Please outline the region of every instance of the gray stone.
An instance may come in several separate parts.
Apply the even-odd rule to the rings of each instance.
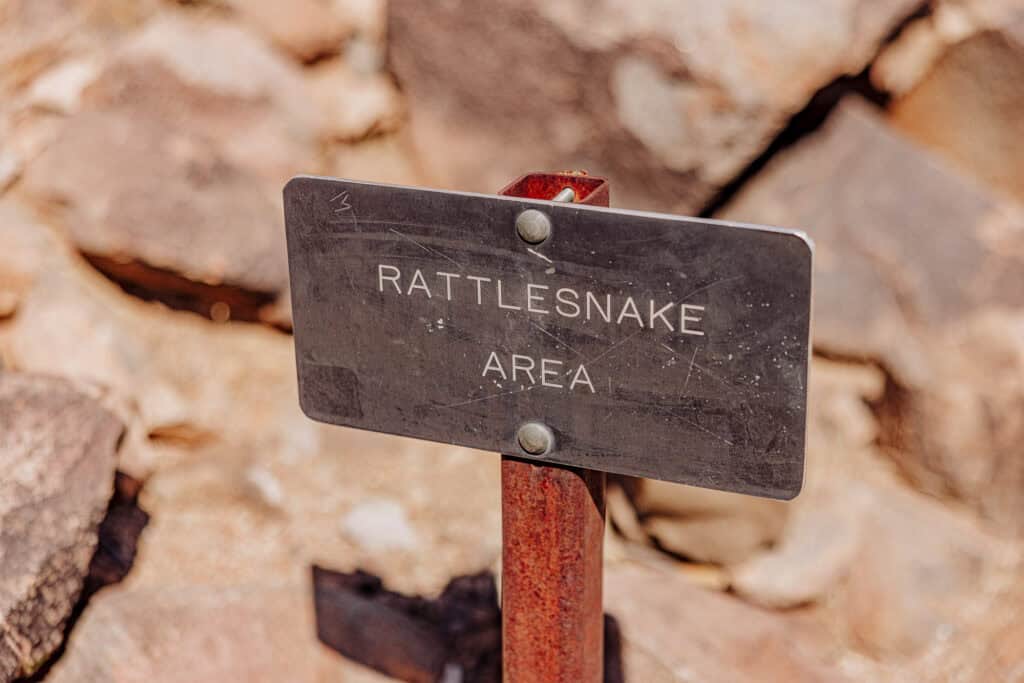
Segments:
[[[118,443],[123,428],[116,418],[94,400],[62,380],[0,371],[0,514],[0,681],[34,672],[62,642],[64,626],[78,598],[97,542],[97,530],[113,491]]]

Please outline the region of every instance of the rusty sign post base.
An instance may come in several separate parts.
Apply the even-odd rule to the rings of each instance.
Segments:
[[[603,677],[603,539],[605,527],[605,472],[549,465],[504,454],[501,465],[503,554],[502,571],[503,670],[505,683],[599,683]],[[578,203],[609,206],[608,181],[575,173],[525,175],[501,191],[501,195],[563,200],[568,187]]]
[[[502,498],[503,554],[502,576],[503,666],[505,683],[546,682],[599,683],[602,679],[603,659],[602,552],[605,521],[605,473],[597,471],[540,464],[503,455],[502,462]]]

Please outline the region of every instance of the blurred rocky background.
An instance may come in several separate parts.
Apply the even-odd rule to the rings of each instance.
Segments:
[[[307,173],[491,192],[525,171],[583,168],[612,179],[613,205],[800,227],[817,241],[817,261],[806,485],[790,505],[648,481],[613,481],[606,552],[606,603],[619,661],[609,670],[633,682],[847,681],[1024,682],[1024,136],[1024,2],[1020,0],[514,0],[194,0],[0,0],[0,681],[148,683],[495,680],[495,573],[501,550],[497,456],[314,424],[298,412],[279,189],[292,174]]]

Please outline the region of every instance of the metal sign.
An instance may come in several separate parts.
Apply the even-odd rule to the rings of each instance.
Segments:
[[[304,176],[293,179],[284,191],[300,401],[305,414],[319,421],[518,455],[543,461],[777,498],[791,498],[799,492],[803,476],[812,247],[802,232],[537,200],[410,188]]]

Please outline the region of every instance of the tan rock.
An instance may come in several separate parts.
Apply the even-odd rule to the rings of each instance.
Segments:
[[[918,4],[909,0],[887,3],[832,0],[809,7],[803,2],[732,2],[709,7],[707,3],[669,0],[641,3],[628,0],[525,2],[425,4],[416,0],[395,0],[389,4],[390,62],[410,103],[412,129],[418,152],[436,183],[465,190],[494,191],[528,169],[585,168],[610,177],[617,198],[625,206],[694,212],[745,167],[817,90],[843,74],[857,73],[867,63],[883,37]]]
[[[873,487],[863,530],[865,546],[851,566],[845,584],[831,598],[830,607],[846,625],[848,639],[857,648],[876,658],[899,658],[919,656],[949,639],[953,642],[970,640],[974,637],[967,617],[981,601],[979,591],[999,569],[1000,556],[1006,547],[968,515],[946,508],[938,501],[894,485],[881,483]]]
[[[222,20],[195,18],[189,15],[170,14],[155,18],[117,50],[115,59],[93,92],[87,94],[96,109],[123,108],[133,113],[142,109],[162,119],[173,121],[217,142],[215,147],[227,157],[267,178],[276,197],[285,180],[299,172],[310,172],[314,163],[316,134],[321,118],[310,101],[301,69],[288,61],[247,30]]]
[[[80,112],[65,122],[39,146],[45,150],[27,166],[21,187],[25,195],[63,221],[79,249],[111,277],[150,297],[212,317],[254,320],[269,316],[287,328],[290,311],[266,308],[288,291],[280,189],[293,174],[315,171],[320,120],[300,71],[247,32],[222,22],[172,14],[152,21],[117,48],[81,96]]]
[[[787,616],[752,607],[732,597],[693,586],[682,577],[673,573],[623,564],[610,568],[605,578],[606,609],[620,622],[624,641],[623,648],[625,671],[644,676],[640,680],[741,682],[748,681],[849,681],[832,660],[831,648],[826,635]]]
[[[58,219],[83,253],[112,261],[109,267],[134,262],[212,287],[229,286],[271,295],[284,289],[287,281],[282,220],[276,207],[260,189],[258,177],[229,162],[213,148],[211,140],[198,137],[168,121],[121,112],[87,112],[68,121],[57,141],[30,166],[24,178],[24,191],[41,205],[60,207]],[[130,278],[143,285],[146,273]]]
[[[894,125],[912,139],[934,150],[955,165],[1018,201],[1024,201],[1024,126],[1019,115],[1024,103],[1024,12],[1019,3],[1004,2],[1004,11],[997,15],[979,16],[973,5],[944,2],[933,16],[917,30],[923,37],[910,45],[928,45],[917,50],[928,54],[917,57],[910,46],[895,52],[880,69],[879,80],[899,80],[900,94],[893,103],[891,119]],[[894,77],[893,72],[910,72]]]
[[[351,145],[340,145],[332,147],[332,155],[331,174],[338,177],[404,185],[421,185],[425,183],[425,177],[420,164],[406,135],[398,134],[376,137]]]
[[[775,541],[781,533],[786,517],[787,505],[781,502],[651,480],[638,480],[635,501],[644,528],[666,550],[696,561],[724,564],[734,564],[744,560]]]
[[[1019,454],[1024,432],[1024,310],[1011,313],[996,310],[979,312],[946,337],[944,346],[935,351],[935,372],[931,389],[911,403],[911,428],[901,428],[894,414],[887,428],[894,433],[888,442],[901,465],[930,490],[937,493],[952,493],[1012,530],[1024,532],[1024,471]],[[910,458],[902,453],[902,449],[910,450]]]
[[[22,169],[22,160],[12,152],[7,150],[0,150],[0,193],[4,192],[17,180],[21,173]]]
[[[65,114],[73,113],[79,108],[83,90],[94,81],[100,70],[99,64],[95,60],[86,58],[85,59],[65,61],[38,77],[32,84],[27,95],[27,100],[30,105]]]
[[[934,493],[962,498],[1010,528],[1020,528],[1024,491],[1019,484],[1024,469],[1010,444],[1022,407],[1012,373],[1005,374],[1005,363],[1017,364],[1021,339],[1012,320],[1024,306],[1024,216],[885,126],[881,118],[859,102],[843,103],[822,132],[771,164],[724,212],[724,217],[806,228],[816,243],[815,345],[826,352],[873,361],[890,372],[890,381],[875,406],[882,421],[878,437],[902,470],[919,486]],[[1003,323],[984,322],[1000,311],[1011,312]],[[979,343],[992,350],[980,354]],[[994,371],[1004,380],[993,383]]]
[[[661,547],[677,555],[699,562],[710,562],[728,565],[743,561],[770,543],[774,535],[766,532],[778,533],[778,529],[767,530],[755,518],[743,517],[681,518],[657,516],[651,516],[645,520],[644,527]]]
[[[336,681],[347,683],[383,683],[390,679],[343,659],[317,642],[310,585],[279,582],[225,587],[189,586],[134,588],[129,585],[113,587],[95,597],[73,632],[67,651],[46,679],[60,682],[105,681],[112,683],[154,683],[187,681],[198,683],[231,681],[317,683]]]
[[[36,277],[45,269],[61,262],[62,255],[66,257],[64,247],[53,234],[41,227],[25,208],[13,201],[0,199],[0,287],[0,291],[10,303],[10,315],[14,312],[31,289]]]
[[[334,13],[343,18],[345,22],[354,27],[358,35],[366,39],[383,42],[386,25],[387,4],[385,0],[328,0],[328,5]]]
[[[112,390],[109,400],[125,421],[136,426],[143,448],[129,448],[123,464],[129,474],[143,480],[161,458],[159,446],[167,443],[200,445],[222,434],[246,434],[254,438],[278,430],[283,422],[295,428],[284,432],[281,448],[308,437],[309,427],[304,425],[293,402],[297,400],[294,386],[293,352],[288,339],[273,331],[209,325],[187,313],[170,314],[158,307],[128,299],[113,285],[82,269],[67,266],[39,276],[24,299],[7,335],[8,359],[14,368],[51,372],[100,384]],[[244,411],[239,409],[239,396],[246,396]]]
[[[62,380],[0,371],[0,527],[0,679],[7,680],[32,672],[44,662],[62,641],[64,626],[77,600],[97,543],[97,529],[112,494],[121,424],[97,402]]]
[[[285,4],[275,0],[228,0],[228,4],[248,23],[274,43],[301,61],[308,62],[327,55],[336,55],[341,51],[344,41],[353,29],[338,13],[332,11],[327,3],[317,0],[291,0]]]
[[[140,496],[140,505],[153,516],[141,541],[132,579],[137,586],[246,585],[268,581],[304,581],[312,564],[348,571],[364,569],[380,576],[393,588],[407,594],[437,594],[452,577],[491,567],[501,553],[498,456],[456,448],[312,424],[299,417],[294,428],[314,428],[307,444],[284,446],[284,435],[253,440],[240,433],[225,436],[233,442],[193,449],[155,471]],[[377,517],[378,533],[392,533],[390,538],[368,536],[365,507],[383,499],[402,503],[401,539]]]
[[[862,532],[866,495],[849,494],[843,490],[849,483],[834,483],[832,489],[803,495],[814,499],[800,501],[799,511],[791,517],[778,547],[749,559],[732,570],[730,583],[734,591],[748,601],[770,608],[790,608],[820,600],[840,584],[865,546]]]
[[[135,477],[143,480],[166,454],[163,446],[198,446],[215,439],[218,434],[242,433],[256,439],[270,432],[285,435],[278,443],[282,448],[297,449],[311,437],[312,426],[299,414],[294,386],[294,353],[288,338],[276,332],[251,326],[213,325],[189,313],[171,313],[159,306],[137,302],[79,260],[26,210],[6,199],[0,205],[0,288],[14,292],[19,300],[17,314],[0,328],[0,349],[9,367],[65,376],[106,388],[104,400],[130,428],[121,467]],[[238,410],[238,396],[246,396],[246,410]],[[266,392],[265,386],[281,387],[280,391]]]
[[[341,60],[330,60],[309,69],[308,77],[313,100],[321,113],[322,119],[321,134],[332,141],[357,141],[371,135],[394,132],[398,127],[403,112],[399,94],[389,77],[381,73],[358,73]]]

